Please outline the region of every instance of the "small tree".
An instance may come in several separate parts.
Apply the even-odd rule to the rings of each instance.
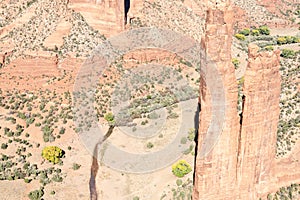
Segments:
[[[56,146],[47,146],[49,147],[45,147],[42,151],[42,157],[47,160],[53,163],[53,164],[57,164],[60,160],[60,158],[64,155],[64,151],[63,150]]]

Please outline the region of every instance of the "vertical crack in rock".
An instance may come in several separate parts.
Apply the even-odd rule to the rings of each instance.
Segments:
[[[193,181],[193,185],[195,184],[196,168],[196,162],[198,150],[198,137],[199,133],[198,133],[200,116],[201,108],[201,103],[202,102],[198,102],[197,110],[195,114],[194,122],[195,134],[194,143],[195,141],[195,147],[194,164]],[[200,101],[200,99],[198,100]]]
[[[237,146],[238,144],[237,154],[236,171],[236,175],[237,181],[239,184],[240,178],[239,174],[238,172],[241,165],[243,156],[241,154],[241,146],[242,144],[241,139],[243,119],[244,108],[246,97],[244,94],[242,97],[242,106],[241,110],[242,110],[240,114],[240,126],[239,130],[238,139]]]

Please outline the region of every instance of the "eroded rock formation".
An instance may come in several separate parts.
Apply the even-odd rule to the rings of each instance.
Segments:
[[[299,181],[299,173],[297,170],[299,163],[294,157],[299,157],[299,150],[295,149],[294,156],[281,160],[275,160],[276,141],[277,129],[280,111],[279,104],[281,85],[279,70],[279,51],[269,51],[260,52],[259,47],[255,45],[249,45],[249,54],[248,64],[244,78],[243,93],[244,97],[242,117],[239,121],[236,108],[237,104],[236,80],[233,76],[234,70],[230,62],[230,50],[232,34],[232,12],[230,6],[208,9],[206,25],[206,34],[202,42],[206,52],[206,61],[204,64],[210,65],[208,61],[210,59],[217,64],[218,71],[222,75],[226,99],[226,118],[224,127],[222,133],[213,149],[210,153],[203,157],[199,153],[201,150],[207,129],[212,116],[210,116],[212,107],[209,97],[210,92],[205,86],[205,82],[210,81],[204,78],[201,79],[200,94],[201,92],[200,101],[201,105],[200,122],[198,144],[198,155],[196,161],[196,165],[194,191],[193,199],[253,199],[266,198],[267,194],[275,191],[280,187],[291,183]],[[287,168],[290,170],[283,170]]]
[[[232,34],[233,14],[230,6],[222,8],[209,9],[207,15],[206,34],[202,41],[202,44],[205,48],[206,60],[203,64],[210,65],[212,62],[216,64],[218,72],[221,76],[225,92],[226,103],[225,118],[225,122],[222,133],[219,137],[214,147],[209,153],[209,154],[203,157],[199,154],[204,144],[202,143],[207,131],[210,120],[212,116],[210,116],[211,110],[209,91],[207,91],[206,82],[211,81],[207,78],[214,79],[214,75],[208,77],[204,77],[206,80],[201,79],[200,88],[201,97],[200,98],[201,107],[198,146],[198,155],[196,161],[195,181],[194,190],[194,199],[236,199],[237,189],[235,185],[236,179],[236,171],[231,169],[236,169],[237,139],[239,128],[237,110],[237,85],[234,73],[234,68],[231,62],[230,53]]]
[[[271,171],[275,160],[277,127],[280,113],[279,102],[281,84],[279,70],[280,63],[279,62],[279,51],[271,52],[265,51],[260,53],[258,46],[249,44],[249,53],[248,64],[245,76],[245,80],[243,89],[244,97],[244,103],[242,117],[242,123],[238,142],[237,167],[237,186],[240,192],[239,199],[257,199],[261,191],[257,190],[256,185],[267,182],[271,179]]]

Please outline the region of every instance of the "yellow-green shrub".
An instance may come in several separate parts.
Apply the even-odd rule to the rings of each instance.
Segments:
[[[235,67],[236,70],[239,66],[240,62],[237,58],[232,58],[232,62]]]
[[[286,44],[287,42],[287,41],[285,37],[280,37],[278,38],[277,39],[277,43],[281,45],[282,44]]]
[[[235,37],[240,40],[244,41],[246,39],[245,35],[237,33],[236,35],[235,33]]]
[[[248,28],[246,28],[242,30],[238,33],[246,36],[248,36],[250,33],[250,29]]]
[[[58,147],[56,146],[47,146],[49,147],[44,147],[44,149],[42,151],[42,157],[47,160],[55,164],[59,162],[61,157],[64,155],[64,151]]]
[[[172,165],[172,171],[174,175],[180,178],[185,176],[187,174],[191,172],[192,170],[191,166],[184,160],[179,160],[178,162]]]
[[[268,47],[267,45],[264,49],[268,51],[273,51],[274,49],[274,47],[270,45]]]
[[[255,36],[259,36],[260,35],[260,31],[256,29],[254,29],[251,31],[251,35]]]
[[[265,35],[270,35],[270,31],[268,27],[264,25],[265,26],[260,26],[259,29],[260,34]]]

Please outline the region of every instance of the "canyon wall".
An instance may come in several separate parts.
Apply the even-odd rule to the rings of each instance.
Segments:
[[[97,30],[103,34],[107,37],[115,35],[121,32],[124,28],[125,23],[124,6],[124,0],[69,0],[68,7],[76,11],[81,13],[90,26]]]
[[[283,159],[275,159],[277,129],[280,111],[279,104],[281,88],[281,78],[279,73],[280,61],[280,51],[260,51],[259,46],[249,44],[249,49],[248,64],[244,78],[243,92],[244,96],[243,101],[243,111],[240,119],[238,118],[237,109],[237,85],[234,75],[234,69],[231,63],[230,46],[233,44],[231,40],[232,36],[233,14],[230,6],[226,5],[225,7],[208,8],[206,24],[206,33],[201,43],[205,49],[205,60],[203,64],[210,65],[209,59],[216,64],[218,71],[223,78],[223,83],[225,90],[226,103],[225,120],[225,125],[221,134],[214,148],[205,156],[201,155],[204,138],[207,137],[207,132],[210,120],[216,116],[211,116],[212,108],[210,96],[211,92],[206,85],[209,80],[210,76],[202,77],[200,85],[200,95],[199,100],[201,104],[200,123],[198,141],[198,150],[196,162],[194,189],[193,199],[253,199],[266,198],[269,193],[274,192],[282,186],[288,185],[294,182],[299,182],[299,163],[296,157],[299,157],[299,145],[295,148],[291,157]]]

